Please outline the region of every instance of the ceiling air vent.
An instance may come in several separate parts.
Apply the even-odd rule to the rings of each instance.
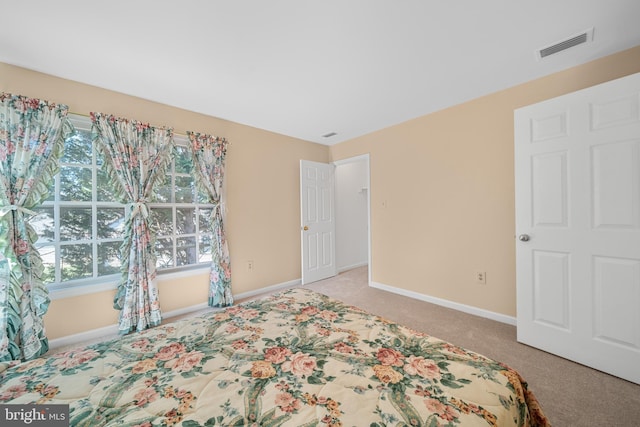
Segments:
[[[537,54],[538,60],[546,57],[560,52],[578,45],[593,41],[593,28],[591,28],[578,34],[556,43],[538,50]]]

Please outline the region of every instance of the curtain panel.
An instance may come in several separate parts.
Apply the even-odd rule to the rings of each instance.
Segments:
[[[233,298],[231,288],[231,272],[229,252],[224,229],[221,200],[224,176],[226,152],[228,143],[225,139],[203,134],[188,131],[187,134],[189,139],[193,164],[193,174],[198,187],[209,197],[209,203],[214,205],[211,218],[212,230],[211,248],[212,258],[210,277],[209,299],[208,304],[213,307],[225,307],[233,304]]]
[[[138,121],[125,119],[99,113],[91,113],[93,142],[104,157],[104,167],[116,196],[121,202],[126,204],[124,240],[121,247],[122,275],[114,301],[114,308],[120,310],[118,330],[120,334],[143,330],[161,323],[162,318],[156,281],[156,265],[155,238],[150,229],[148,204],[151,199],[154,185],[164,178],[166,168],[170,163],[174,147],[173,132],[171,128],[156,128]]]
[[[35,213],[31,210],[36,208],[48,197],[55,175],[59,169],[59,160],[63,151],[64,141],[73,131],[73,127],[67,117],[68,106],[17,95],[1,93],[0,98],[0,361],[34,359],[49,350],[43,320],[50,302],[46,286],[42,280],[44,265],[35,244],[38,237],[30,221]]]

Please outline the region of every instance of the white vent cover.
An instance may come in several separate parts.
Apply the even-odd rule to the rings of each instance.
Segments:
[[[593,27],[580,33],[558,42],[552,44],[546,47],[540,49],[536,51],[537,59],[542,59],[546,57],[560,52],[578,45],[590,42],[593,40],[593,32],[594,28]]]

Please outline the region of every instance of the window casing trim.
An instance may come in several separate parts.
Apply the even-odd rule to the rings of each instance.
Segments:
[[[211,234],[200,229],[200,217],[202,210],[212,209],[215,205],[201,202],[197,192],[193,196],[193,202],[175,202],[176,193],[171,193],[171,202],[149,202],[149,209],[172,209],[172,232],[156,235],[156,240],[160,238],[169,239],[173,244],[173,265],[157,269],[157,277],[160,282],[176,277],[189,277],[210,269],[210,260],[200,261],[202,237]],[[56,200],[46,201],[42,207],[53,210],[56,237],[52,240],[38,242],[37,247],[54,247],[57,252],[67,245],[84,244],[91,244],[94,266],[97,261],[97,244],[122,242],[122,238],[101,237],[97,236],[97,210],[110,208],[125,209],[126,205],[112,201],[100,201],[96,199],[96,190],[94,186],[91,200],[81,201]],[[94,267],[92,277],[78,278],[64,281],[49,283],[47,286],[52,299],[64,298],[116,289],[121,277],[121,273],[99,275]],[[86,239],[65,240],[60,238],[60,211],[65,208],[91,209],[92,215],[92,236]],[[195,239],[195,262],[179,265],[177,254],[179,239]],[[193,232],[178,232],[176,211],[181,209],[193,209],[195,228]],[[76,129],[86,132],[91,132],[91,122],[89,117],[70,113],[69,118]],[[91,169],[93,186],[97,183],[96,155],[94,150],[91,154],[92,161],[89,165],[61,162],[61,167],[67,166]],[[176,145],[185,148],[189,147],[189,141],[186,135],[173,134]],[[172,165],[170,174],[174,177],[189,178],[190,174],[176,171]],[[57,177],[54,192],[60,194],[60,183]],[[223,185],[222,201],[224,204],[225,194]],[[57,260],[54,268],[60,268]],[[56,277],[60,277],[60,273],[56,271]]]

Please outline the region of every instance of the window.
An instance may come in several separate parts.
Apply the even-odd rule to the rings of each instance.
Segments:
[[[60,162],[60,171],[55,178],[54,190],[43,204],[35,210],[37,215],[30,221],[38,235],[37,246],[41,253],[45,270],[43,279],[50,289],[58,289],[118,281],[121,264],[119,249],[122,243],[125,220],[125,205],[117,201],[107,177],[101,168],[103,160],[91,143],[91,121],[87,116],[69,115],[76,130],[65,142],[64,152]],[[157,267],[159,272],[178,269],[211,262],[212,257],[210,252],[212,204],[202,203],[205,199],[197,190],[191,174],[191,161],[185,136],[175,135],[176,146],[175,155],[163,181],[157,183],[151,203],[149,221],[156,238]]]

